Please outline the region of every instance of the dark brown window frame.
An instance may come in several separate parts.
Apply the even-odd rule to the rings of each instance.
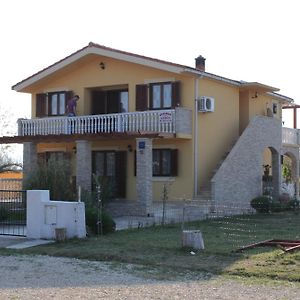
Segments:
[[[172,82],[158,82],[154,83],[150,83],[149,85],[150,91],[150,109],[152,110],[156,110],[171,109],[172,107]],[[153,87],[156,86],[160,86],[160,107],[153,108]],[[170,106],[164,106],[164,86],[167,86],[165,85],[169,85],[171,89],[171,99]]]
[[[66,112],[66,107],[68,99],[67,100],[68,93],[65,91],[54,91],[56,92],[51,92],[47,93],[48,105],[48,116],[64,116]],[[57,109],[57,114],[53,114],[52,111],[52,97],[53,95],[57,95],[57,104],[56,111]],[[60,104],[61,100],[60,95],[63,94],[64,94],[65,100],[64,106],[64,110],[63,113],[59,113],[60,111]]]
[[[162,155],[160,155],[160,160],[159,164],[160,166],[160,170],[157,175],[152,171],[152,176],[155,177],[174,177],[178,176],[178,149],[162,148],[158,148],[160,149],[153,149],[152,152],[157,151],[161,152],[164,151],[170,151],[170,173],[166,174],[165,175],[162,169],[163,164],[162,163]],[[134,157],[134,176],[136,176],[136,152],[135,150]],[[154,161],[152,157],[152,159],[152,169],[153,171],[153,167]]]
[[[73,92],[71,91],[54,91],[52,92],[44,93],[40,93],[36,94],[36,117],[42,118],[45,117],[49,117],[64,116],[66,111],[66,106],[69,99],[73,96]],[[57,114],[52,114],[52,103],[51,99],[52,95],[54,95],[56,94],[58,95],[57,110]],[[63,113],[59,113],[60,101],[61,101],[59,95],[64,93],[65,97],[65,101],[64,106],[63,104],[64,109]]]

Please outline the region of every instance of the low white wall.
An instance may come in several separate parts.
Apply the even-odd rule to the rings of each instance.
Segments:
[[[66,228],[66,238],[86,238],[85,211],[85,207],[83,202],[50,201],[49,196],[49,191],[45,190],[27,190],[27,237],[37,239],[55,239],[55,228]]]

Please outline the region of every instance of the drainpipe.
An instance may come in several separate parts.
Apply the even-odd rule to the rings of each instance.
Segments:
[[[194,110],[194,198],[197,196],[198,192],[198,104],[199,90],[198,86],[199,82],[199,78],[198,77],[194,79],[194,93],[195,97]]]

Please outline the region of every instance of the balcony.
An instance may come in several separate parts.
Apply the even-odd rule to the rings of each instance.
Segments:
[[[175,108],[177,109],[124,113],[93,115],[70,117],[53,117],[34,119],[18,119],[18,136],[28,136],[72,134],[87,134],[110,133],[135,132],[143,132],[163,134],[175,134],[183,137],[190,138],[192,133],[192,114],[191,110],[183,108]]]
[[[283,127],[282,130],[282,142],[283,144],[296,145],[300,145],[299,134],[299,129],[295,129]]]

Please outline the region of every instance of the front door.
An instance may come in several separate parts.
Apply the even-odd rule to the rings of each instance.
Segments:
[[[93,159],[92,163],[93,169],[93,174],[100,177],[104,179],[103,182],[108,185],[106,188],[113,193],[110,194],[114,198],[118,197],[119,198],[126,198],[126,151],[93,151]]]

